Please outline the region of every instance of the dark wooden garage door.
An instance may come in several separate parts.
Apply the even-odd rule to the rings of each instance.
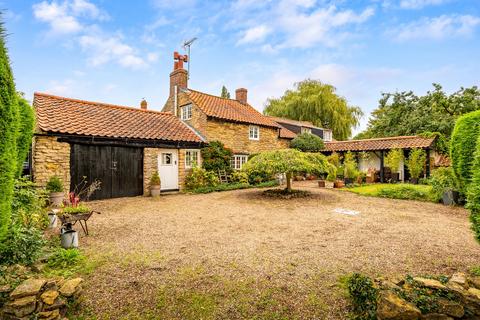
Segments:
[[[72,144],[70,161],[71,187],[72,192],[82,181],[85,176],[89,182],[93,181],[97,179],[101,181],[101,189],[96,191],[92,196],[90,200],[143,195],[143,152],[142,148],[107,146]]]

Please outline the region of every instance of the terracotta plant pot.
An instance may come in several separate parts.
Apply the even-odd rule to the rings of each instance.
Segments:
[[[338,180],[334,182],[334,188],[342,188],[346,185],[345,184],[343,181],[339,180]]]
[[[52,207],[59,207],[62,205],[64,198],[64,193],[62,192],[53,192],[49,194],[49,201]]]
[[[334,182],[332,181],[325,181],[325,188],[334,188]]]
[[[319,180],[318,182],[318,186],[322,188],[325,188],[326,186],[326,181],[324,180]]]
[[[150,187],[151,196],[153,197],[156,197],[160,195],[161,191],[161,186],[159,185],[153,185],[151,186]]]

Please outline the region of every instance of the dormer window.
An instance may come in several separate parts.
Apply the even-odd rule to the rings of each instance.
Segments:
[[[301,127],[301,133],[304,134],[302,133],[307,133],[311,134],[311,128],[303,127]]]
[[[184,120],[190,120],[192,116],[192,105],[190,104],[182,107],[181,108],[181,119]]]
[[[332,140],[332,131],[330,130],[323,130],[323,140],[326,142],[331,142]]]
[[[252,140],[259,140],[259,126],[255,126],[251,125],[253,126],[249,126],[249,139]]]

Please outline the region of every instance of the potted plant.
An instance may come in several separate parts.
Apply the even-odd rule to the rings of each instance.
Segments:
[[[345,185],[344,181],[342,180],[337,179],[334,183],[334,188],[343,188]]]
[[[158,171],[155,171],[152,175],[150,181],[150,188],[151,196],[154,197],[159,196],[161,191],[160,192],[161,186],[161,182]]]
[[[336,167],[332,166],[328,168],[328,174],[325,183],[325,187],[328,188],[333,188],[337,177],[337,171]]]
[[[406,165],[411,177],[410,182],[414,184],[418,184],[419,178],[420,176],[423,172],[426,159],[426,154],[425,150],[421,149],[412,149],[410,152],[409,156],[406,160]]]
[[[387,154],[385,158],[385,165],[390,168],[392,174],[391,175],[391,182],[395,183],[399,181],[400,169],[400,164],[403,159],[403,150],[399,149],[391,149]]]
[[[344,181],[346,185],[351,184],[355,181],[359,174],[358,170],[357,169],[357,164],[353,153],[349,152],[347,152],[344,158]]]
[[[64,196],[63,192],[64,190],[62,182],[58,176],[52,176],[49,180],[46,185],[46,190],[49,194],[49,200],[50,204],[54,207],[60,207],[63,202]]]

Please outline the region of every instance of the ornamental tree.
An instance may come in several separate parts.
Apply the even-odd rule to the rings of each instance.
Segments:
[[[318,136],[310,133],[303,133],[301,134],[296,136],[290,143],[290,147],[305,152],[318,152],[322,150],[323,150],[324,146],[323,140]]]
[[[18,114],[17,107],[16,91],[5,42],[5,30],[2,23],[0,23],[0,244],[7,234],[11,219],[11,207],[13,194],[15,173],[17,172],[17,158],[16,143],[17,121]]]
[[[315,173],[317,174],[326,172],[329,165],[324,155],[317,153],[306,153],[293,149],[284,149],[280,150],[268,151],[260,153],[246,163],[242,169],[248,173],[253,172],[264,172],[270,175],[282,174],[282,173],[286,174],[287,185],[286,189],[287,193],[292,191],[291,182],[293,174],[298,172]]]
[[[406,160],[406,165],[412,179],[418,179],[423,171],[426,159],[426,154],[425,150],[416,148],[411,150],[409,156]]]

